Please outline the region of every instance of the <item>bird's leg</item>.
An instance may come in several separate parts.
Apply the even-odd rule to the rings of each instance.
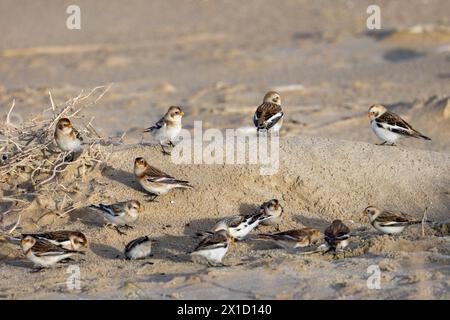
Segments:
[[[126,225],[125,223],[124,228],[129,229],[134,229],[134,227],[127,224]]]
[[[395,143],[391,143],[391,144],[388,145],[390,146],[396,146],[396,144]]]
[[[171,155],[171,153],[165,150],[164,146],[161,142],[160,144],[162,151],[163,155]]]
[[[149,202],[159,202],[155,199],[159,196],[155,194],[148,194],[147,197],[152,197],[152,198],[145,201]]]
[[[386,144],[388,142],[386,141],[383,142],[378,144],[375,144],[381,146]]]
[[[169,141],[169,145],[173,148],[175,147],[174,143],[171,141]]]
[[[119,234],[120,235],[126,235],[126,233],[120,230],[120,228],[118,226],[114,226],[114,228]]]

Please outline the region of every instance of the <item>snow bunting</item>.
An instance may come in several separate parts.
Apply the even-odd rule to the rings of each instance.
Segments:
[[[388,110],[384,106],[379,104],[375,104],[370,107],[368,113],[370,120],[371,127],[373,131],[378,138],[383,141],[381,144],[382,145],[389,143],[394,146],[397,140],[402,137],[410,137],[419,138],[427,140],[431,140],[430,138],[425,136],[416,130],[398,115]]]
[[[177,138],[182,128],[182,117],[184,116],[184,112],[182,110],[179,106],[171,106],[163,117],[154,125],[144,130],[144,132],[148,132],[152,134],[155,138],[159,140],[163,153],[170,156],[170,153],[163,148],[168,145],[174,147],[173,141]]]
[[[293,250],[297,248],[307,247],[318,241],[321,237],[321,233],[317,230],[312,228],[304,228],[300,229],[292,230],[270,234],[258,234],[258,238],[271,240],[281,247],[287,250]]]
[[[72,125],[71,121],[67,118],[61,118],[57,123],[55,131],[54,136],[56,143],[61,150],[67,152],[71,151],[73,152],[77,152],[81,150],[81,144],[83,140],[80,134]]]
[[[326,228],[324,232],[325,236],[325,240],[329,247],[335,251],[340,251],[347,247],[349,243],[350,234],[350,229],[340,220],[334,220],[330,226]]]
[[[151,240],[148,236],[143,236],[133,240],[126,245],[124,252],[126,259],[131,260],[144,259],[150,256],[152,247],[152,243],[156,242],[155,240]]]
[[[370,206],[365,209],[363,213],[367,215],[369,219],[371,225],[377,230],[383,233],[388,234],[396,234],[402,232],[407,226],[423,223],[411,216],[404,213],[395,213],[383,210],[374,206]],[[431,222],[427,220],[426,222]]]
[[[218,231],[222,230],[226,230],[232,238],[239,241],[244,239],[250,232],[258,226],[261,221],[271,218],[260,213],[244,215],[239,215],[229,216],[222,219],[216,223],[212,229],[212,232],[201,232],[196,235],[203,235],[206,233],[211,234]]]
[[[41,239],[37,239],[27,234],[21,241],[22,250],[27,259],[34,263],[39,269],[43,268],[48,267],[56,263],[69,258],[75,254],[85,254],[80,251],[69,250],[62,247],[54,244],[46,240]]]
[[[207,263],[213,265],[218,265],[222,264],[222,261],[229,248],[230,244],[232,243],[233,239],[226,230],[220,230],[214,233],[205,235],[195,249],[191,254],[193,259],[200,258],[206,259]]]
[[[266,130],[273,129],[271,130],[278,133],[281,128],[284,114],[281,107],[281,98],[278,92],[270,91],[266,93],[263,99],[263,103],[258,107],[254,115],[253,121],[258,131],[262,130]]]
[[[274,225],[278,226],[281,222],[282,215],[284,211],[283,207],[280,204],[278,199],[273,199],[263,203],[260,207],[260,211],[264,216],[268,218],[269,219],[264,219],[261,223],[262,225],[271,226],[269,225]]]
[[[68,250],[79,251],[84,248],[87,248],[88,242],[86,236],[82,233],[78,231],[69,231],[63,230],[61,231],[53,231],[42,233],[23,233],[22,238],[29,236],[39,240],[45,240],[53,244],[61,247]]]
[[[102,204],[89,206],[90,208],[98,210],[102,215],[110,224],[114,226],[115,230],[120,234],[124,234],[119,227],[132,228],[129,224],[131,224],[137,220],[140,213],[143,211],[143,207],[139,201],[135,200],[130,200],[128,201],[120,202],[115,204],[107,205]]]
[[[144,189],[149,192],[152,197],[151,201],[155,200],[157,196],[165,194],[174,188],[193,188],[188,181],[178,180],[154,167],[148,164],[144,158],[139,157],[135,159],[134,166],[134,173],[139,182]]]

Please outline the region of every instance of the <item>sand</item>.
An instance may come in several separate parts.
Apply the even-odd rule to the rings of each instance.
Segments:
[[[90,245],[84,260],[76,263],[80,270],[80,290],[67,288],[67,265],[35,274],[16,246],[0,239],[0,298],[15,299],[63,298],[198,299],[321,299],[449,299],[450,273],[449,225],[440,232],[413,226],[397,237],[378,235],[360,212],[369,205],[404,211],[420,219],[426,207],[429,220],[450,221],[450,103],[448,99],[449,75],[449,6],[447,0],[419,1],[379,1],[383,16],[383,33],[369,33],[365,27],[365,11],[371,1],[276,1],[245,1],[152,1],[134,0],[125,7],[118,1],[80,1],[83,18],[81,31],[70,31],[64,28],[66,6],[63,2],[33,1],[1,1],[0,6],[0,29],[5,30],[0,43],[0,114],[6,115],[14,98],[13,123],[21,123],[49,107],[49,90],[57,105],[95,86],[112,84],[109,92],[81,118],[74,121],[78,126],[91,120],[101,136],[124,136],[123,143],[107,150],[113,152],[104,167],[78,183],[77,208],[62,219],[51,213],[52,199],[42,197],[23,213],[19,231],[78,229],[87,235]],[[141,145],[141,130],[160,118],[169,105],[181,104],[186,112],[184,127],[193,132],[193,121],[203,121],[203,127],[223,129],[251,126],[252,115],[265,92],[275,87],[281,94],[286,115],[280,141],[280,168],[273,176],[260,176],[259,165],[176,165],[145,137],[147,144]],[[209,229],[221,216],[252,212],[261,202],[277,197],[287,212],[280,229],[284,230],[306,226],[323,230],[333,219],[340,218],[353,230],[352,244],[346,254],[289,254],[268,243],[249,239],[232,248],[224,261],[228,267],[210,268],[191,262],[187,253],[196,246],[195,231]],[[142,155],[158,168],[194,184],[194,190],[175,191],[159,199],[159,203],[145,203],[145,212],[133,229],[123,236],[103,226],[103,219],[85,207],[93,203],[146,198],[132,175],[133,159]],[[406,119],[433,141],[402,140],[397,147],[378,147],[365,114],[372,103],[383,103]],[[157,240],[150,263],[123,260],[123,248],[128,241],[145,234]],[[379,266],[381,273],[381,290],[372,290],[367,287],[368,266]],[[8,216],[4,224],[13,223],[18,213]],[[72,170],[63,179],[78,179]],[[270,227],[260,227],[263,232],[275,231]]]

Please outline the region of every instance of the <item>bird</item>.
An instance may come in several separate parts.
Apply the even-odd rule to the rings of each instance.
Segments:
[[[282,217],[284,210],[280,203],[278,199],[272,199],[270,200],[265,202],[260,206],[259,211],[265,217],[268,219],[264,219],[261,223],[262,225],[269,226],[276,225],[278,230],[278,226],[281,222]]]
[[[369,219],[371,225],[377,230],[385,234],[397,234],[403,231],[408,226],[417,224],[421,224],[422,222],[407,214],[403,213],[394,213],[389,211],[383,210],[375,206],[368,206],[363,212],[363,214],[367,215]],[[426,220],[429,224],[432,221]]]
[[[170,155],[170,153],[165,150],[164,146],[170,145],[168,146],[174,147],[173,141],[177,138],[182,128],[182,118],[185,114],[179,106],[171,106],[163,117],[157,122],[152,126],[144,130],[144,131],[152,134],[155,138],[159,140],[160,145],[162,149],[163,154]]]
[[[53,244],[61,247],[68,250],[79,251],[82,249],[87,248],[88,242],[86,237],[82,232],[77,231],[60,230],[62,231],[52,231],[40,233],[22,233],[22,239],[25,237],[30,236],[36,239],[41,240],[45,240]]]
[[[350,233],[350,229],[340,220],[334,220],[330,226],[326,228],[324,232],[325,236],[325,240],[330,250],[341,251],[347,247],[349,243]]]
[[[54,134],[54,138],[57,145],[62,151],[66,152],[70,152],[73,160],[73,154],[82,150],[82,143],[83,139],[80,134],[72,125],[71,121],[67,118],[60,118],[57,123]]]
[[[315,229],[306,227],[306,228],[290,230],[271,234],[263,233],[257,235],[258,239],[266,239],[275,242],[278,246],[287,250],[294,250],[298,248],[306,247],[311,245],[318,241],[321,237],[320,231]]]
[[[124,227],[128,229],[132,228],[131,224],[135,222],[138,218],[140,213],[143,211],[143,207],[138,200],[130,200],[108,205],[101,204],[95,205],[90,205],[89,208],[94,209],[101,213],[104,218],[111,224],[120,235],[126,234],[120,230],[120,227]]]
[[[156,240],[152,240],[147,236],[142,236],[140,237],[135,239],[129,242],[126,246],[124,250],[124,254],[127,260],[131,260],[144,259],[150,256],[152,247],[152,243],[156,242]]]
[[[81,251],[69,250],[43,239],[38,239],[32,236],[28,235],[21,240],[21,247],[23,252],[27,259],[34,263],[35,267],[36,267],[35,271],[39,271],[43,269],[51,266],[57,263],[68,259],[72,256],[76,254],[85,254]]]
[[[250,232],[258,226],[260,222],[270,218],[271,217],[265,216],[261,213],[255,213],[257,214],[239,215],[227,216],[218,221],[210,231],[203,232],[197,233],[197,236],[202,236],[206,233],[212,234],[220,230],[225,230],[236,240],[240,241],[244,239]]]
[[[134,167],[134,173],[138,181],[143,188],[149,193],[151,197],[150,201],[155,201],[156,197],[163,195],[170,191],[172,189],[177,188],[188,189],[193,188],[188,181],[180,180],[176,179],[171,176],[148,164],[146,160],[141,157],[135,158]]]
[[[284,113],[283,113],[281,105],[281,99],[280,94],[274,91],[270,91],[265,94],[263,99],[263,103],[258,107],[254,115],[253,120],[254,124],[258,131],[265,130],[269,131],[271,129],[273,132],[278,133],[282,126]]]
[[[383,141],[380,145],[388,143],[393,147],[398,139],[404,137],[412,137],[427,140],[431,140],[430,138],[424,135],[415,129],[398,115],[390,111],[385,106],[378,104],[370,106],[368,113],[372,130],[379,139]]]
[[[212,266],[223,265],[222,261],[227,252],[229,248],[231,243],[233,243],[233,239],[227,231],[222,229],[218,231],[211,234],[207,234],[202,238],[200,242],[191,254],[194,261],[199,258],[206,260],[207,263]]]

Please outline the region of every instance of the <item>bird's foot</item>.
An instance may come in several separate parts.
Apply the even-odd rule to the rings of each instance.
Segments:
[[[387,142],[388,141],[384,141],[384,142],[376,144],[376,145],[381,146],[385,145]]]
[[[120,235],[126,235],[126,233],[120,230],[120,228],[118,226],[114,226],[114,228],[119,234]]]

